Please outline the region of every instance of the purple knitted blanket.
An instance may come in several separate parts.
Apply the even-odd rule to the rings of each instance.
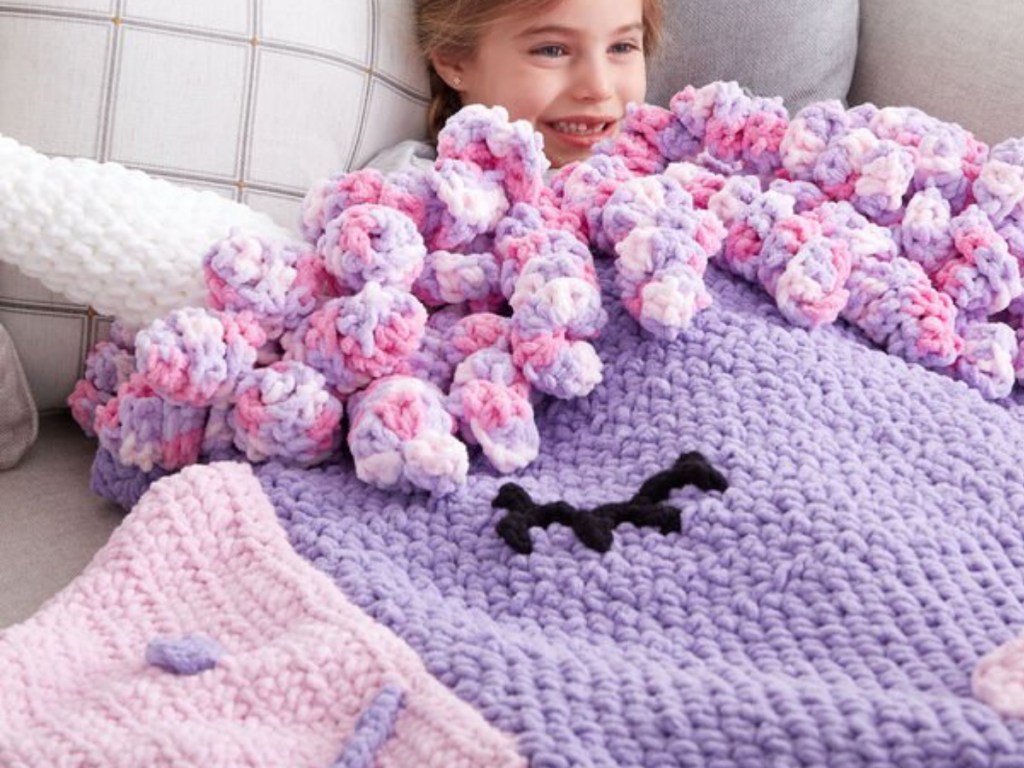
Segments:
[[[478,462],[464,491],[441,501],[383,493],[362,484],[345,466],[306,472],[267,465],[257,472],[295,548],[335,580],[348,597],[416,648],[430,671],[517,741],[534,766],[806,765],[961,766],[1024,765],[1024,723],[1006,721],[970,695],[970,675],[980,657],[1024,628],[1024,425],[1017,403],[989,404],[964,385],[871,349],[847,329],[828,327],[809,332],[786,325],[766,297],[712,269],[706,277],[716,302],[682,339],[669,344],[642,336],[616,300],[606,302],[612,319],[598,343],[606,379],[588,399],[546,404],[539,412],[541,457],[515,479],[539,502],[564,500],[582,507],[630,498],[644,479],[686,451],[698,450],[729,478],[725,493],[683,489],[670,500],[683,511],[681,533],[621,525],[607,554],[588,549],[563,525],[532,529],[533,554],[516,554],[494,531],[504,512],[491,506],[503,479]]]

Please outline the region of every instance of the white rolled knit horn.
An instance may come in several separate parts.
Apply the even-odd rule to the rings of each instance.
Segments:
[[[7,262],[71,301],[90,306],[133,325],[144,324],[177,308],[204,305],[206,292],[201,269],[202,256],[211,244],[236,227],[248,234],[287,240],[296,238],[265,215],[211,192],[188,189],[111,162],[101,163],[86,159],[50,158],[0,134],[0,261]]]

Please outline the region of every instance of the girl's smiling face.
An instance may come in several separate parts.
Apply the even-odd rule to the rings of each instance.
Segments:
[[[439,74],[461,94],[463,104],[478,103],[505,106],[512,119],[527,119],[544,137],[545,152],[555,168],[589,156],[594,144],[615,134],[628,102],[642,102],[646,93],[646,68],[643,47],[643,0],[557,0],[546,11],[528,16],[511,15],[490,26],[481,37],[473,55],[459,59],[436,56],[433,63]]]

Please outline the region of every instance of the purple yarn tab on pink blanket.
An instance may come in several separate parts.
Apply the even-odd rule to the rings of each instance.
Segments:
[[[375,763],[375,756],[378,751],[393,735],[397,718],[404,705],[404,691],[396,685],[386,685],[380,690],[360,717],[354,731],[337,761],[333,764],[331,768],[372,768]]]
[[[160,637],[152,639],[146,648],[145,657],[148,664],[177,675],[195,675],[215,667],[218,661],[226,652],[218,642],[201,634],[187,634],[179,637]]]

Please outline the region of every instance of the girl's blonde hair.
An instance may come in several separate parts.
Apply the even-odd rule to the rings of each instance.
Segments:
[[[457,57],[472,56],[482,33],[493,23],[513,12],[517,15],[527,15],[545,10],[558,0],[416,0],[416,30],[419,49],[426,59],[430,79],[431,99],[427,120],[431,139],[436,140],[437,135],[447,120],[462,107],[460,95],[440,77],[430,61],[432,55],[441,54]],[[663,15],[663,0],[643,0],[643,43],[644,55],[649,58],[657,48],[661,35]]]

